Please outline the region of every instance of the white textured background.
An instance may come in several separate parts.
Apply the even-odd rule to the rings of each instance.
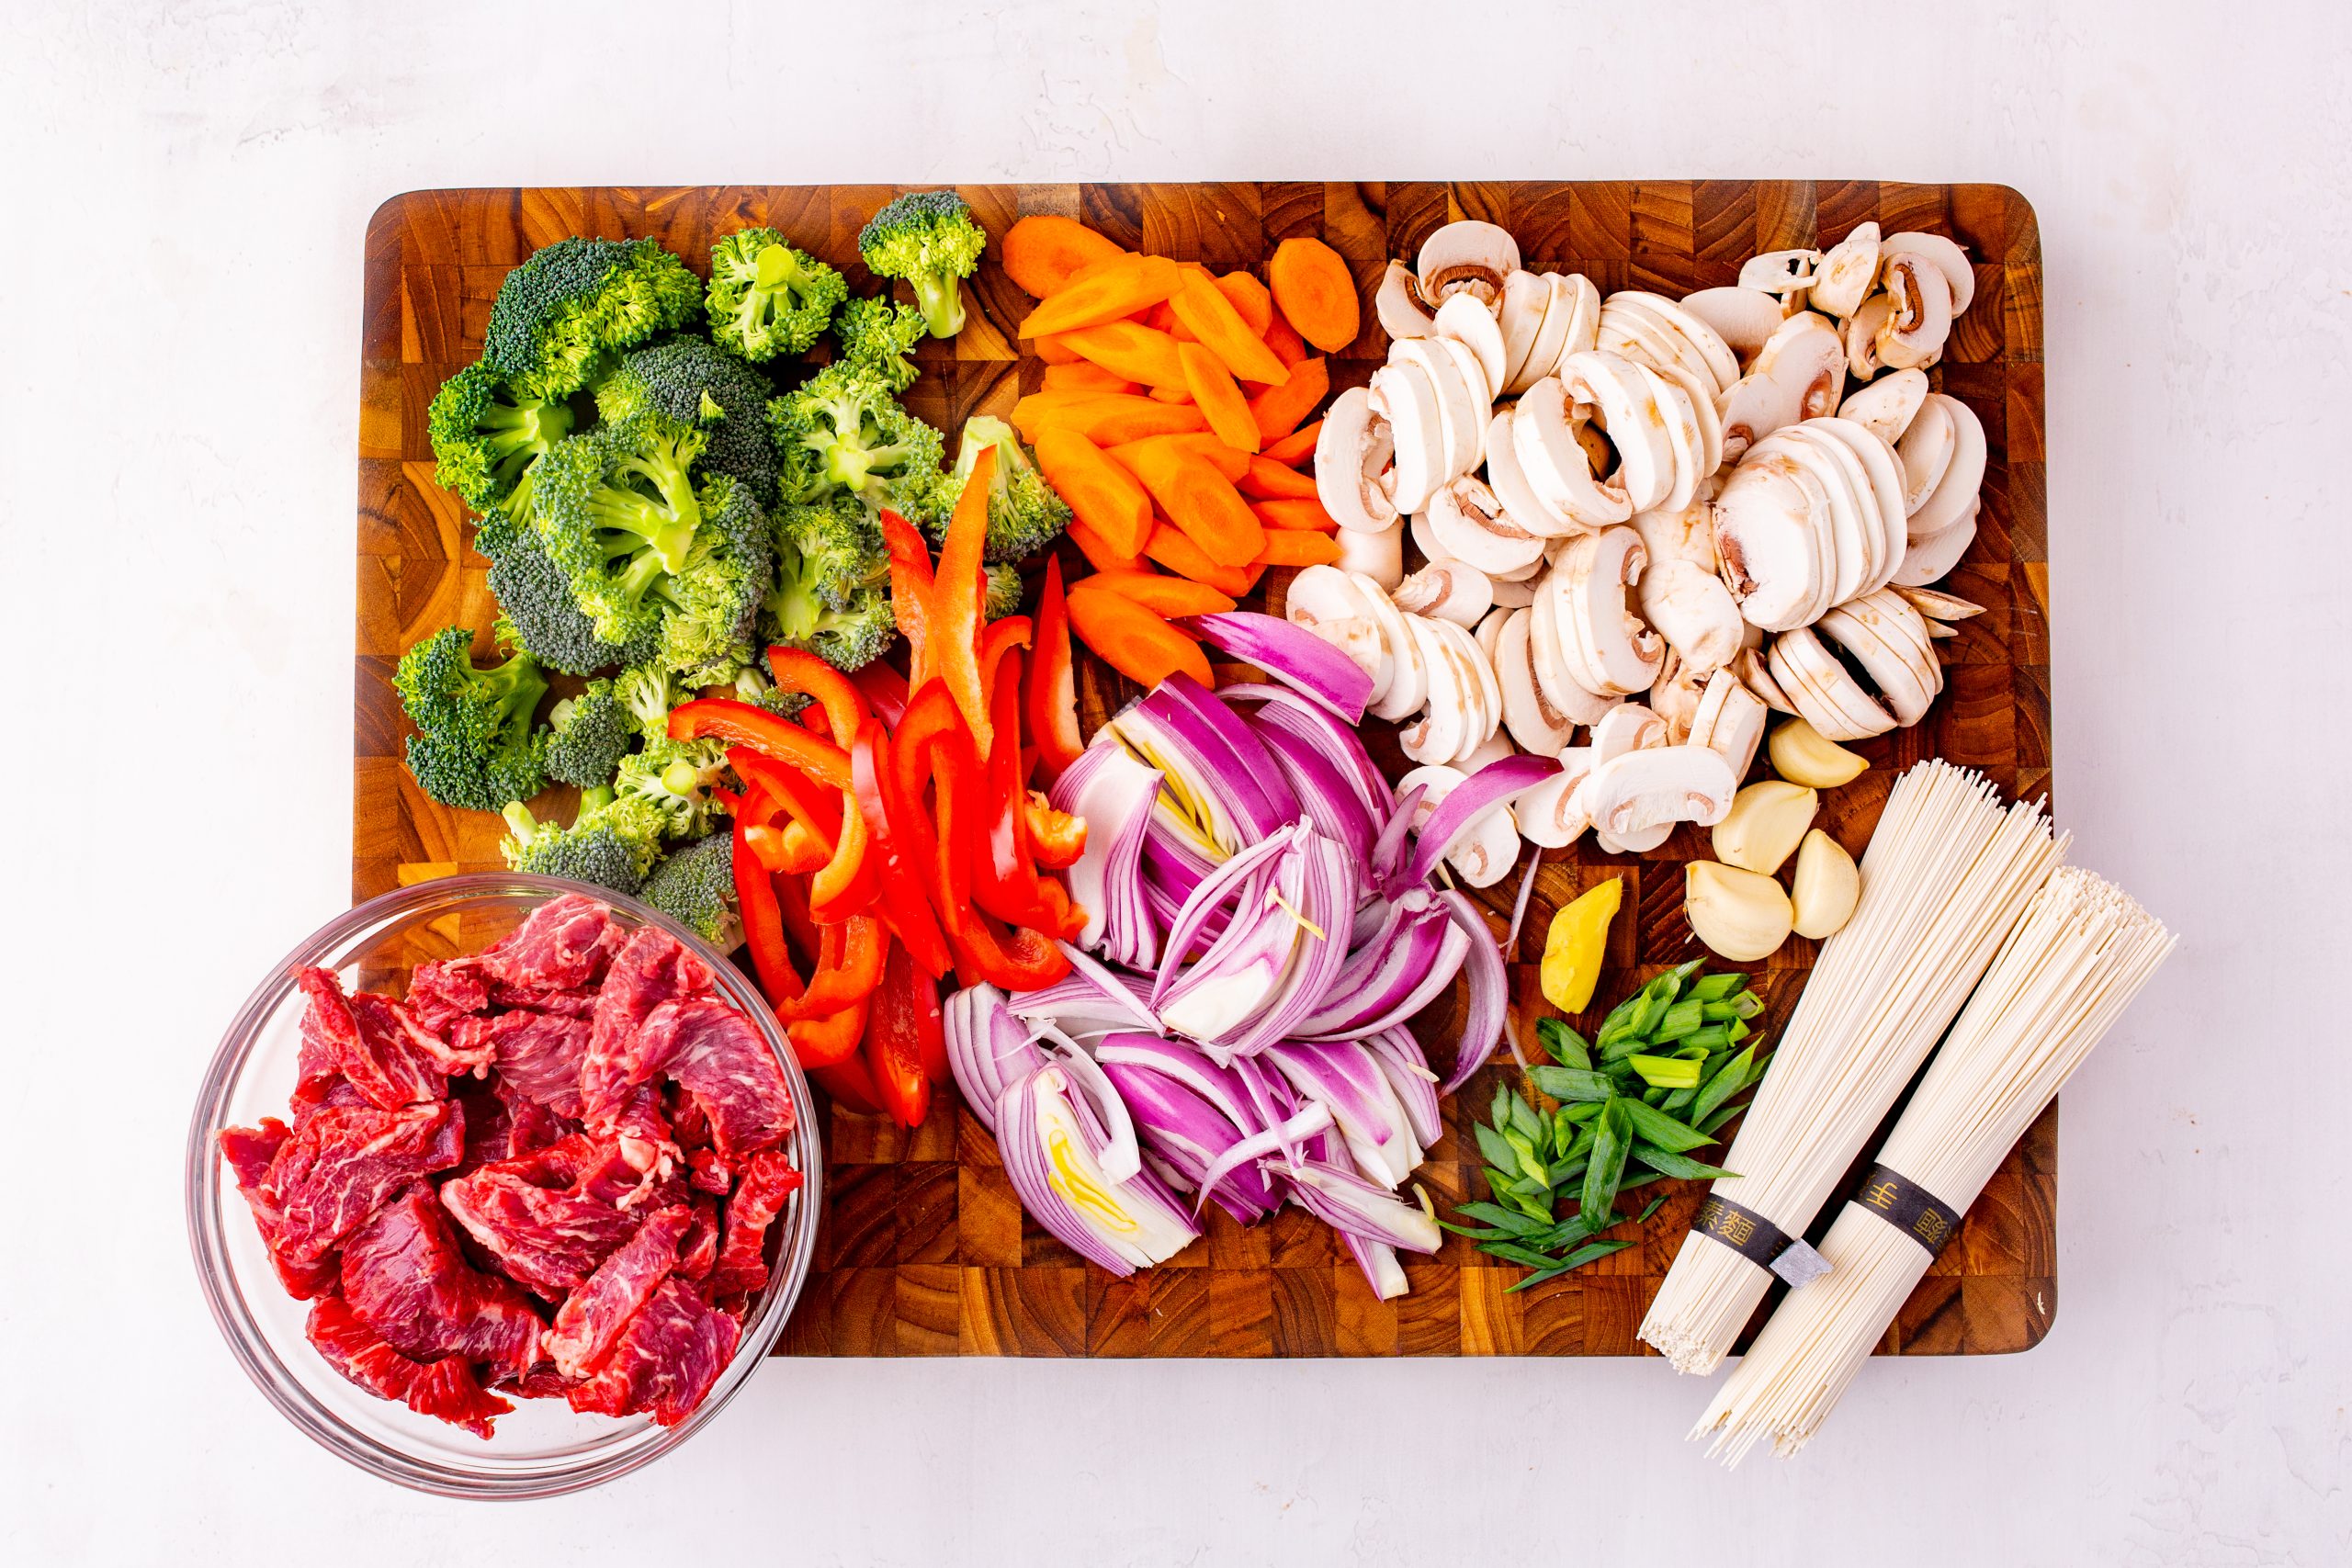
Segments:
[[[0,22],[0,709],[9,735],[0,767],[0,1031],[11,1083],[0,1249],[0,1553],[13,1562],[772,1562],[848,1564],[1711,1561],[1764,1563],[2341,1563],[2352,1559],[2342,1124],[2347,919],[2345,454],[2352,443],[2352,123],[2343,5],[1758,6],[1736,21],[1698,6],[1079,5],[678,6],[587,3],[16,0]],[[219,1029],[266,963],[346,902],[356,354],[363,224],[387,195],[439,185],[1041,179],[1622,177],[1645,175],[2002,180],[2038,207],[2045,254],[2057,768],[2080,859],[2122,881],[2184,931],[2184,948],[2064,1101],[2058,1325],[2028,1357],[1872,1365],[1811,1452],[1723,1477],[1679,1440],[1704,1393],[1654,1361],[1328,1363],[775,1362],[705,1436],[657,1469],[584,1498],[486,1509],[424,1499],[362,1479],[282,1425],[229,1360],[196,1294],[179,1218],[182,1118]]]

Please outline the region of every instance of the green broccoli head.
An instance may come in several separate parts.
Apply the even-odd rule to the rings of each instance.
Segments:
[[[681,847],[662,860],[637,895],[643,901],[698,934],[723,952],[730,952],[744,940],[734,892],[732,834],[718,830]]]
[[[1023,559],[1045,549],[1066,527],[1071,515],[1069,506],[1048,484],[1011,425],[990,415],[976,415],[965,423],[956,468],[943,479],[923,523],[935,540],[942,539],[967,479],[983,452],[992,448],[998,453],[989,494],[986,559],[991,563]]]
[[[710,791],[727,771],[725,744],[715,740],[673,741],[664,738],[649,739],[644,750],[623,760],[613,784],[619,801],[638,803],[651,809],[660,819],[662,837],[672,840],[699,837],[707,832],[723,810]]]
[[[766,602],[763,628],[771,640],[810,651],[844,673],[854,671],[882,655],[897,635],[898,627],[888,588],[879,584],[860,589],[840,608],[828,605],[800,584],[784,581]]]
[[[902,393],[918,378],[919,370],[910,355],[928,329],[921,310],[878,296],[851,299],[842,310],[834,326],[844,361],[863,366],[874,373],[893,394]]]
[[[691,687],[725,683],[754,656],[752,641],[762,603],[775,578],[768,524],[747,487],[718,475],[696,494],[705,519],[682,569],[662,578],[654,590],[665,607],[661,626],[659,660]]]
[[[901,196],[880,209],[859,233],[859,249],[867,267],[877,276],[904,279],[914,288],[919,308],[933,336],[953,338],[963,327],[965,314],[957,280],[973,273],[988,241],[985,232],[972,220],[967,205],[952,191],[944,189]]]
[[[704,518],[688,469],[705,444],[701,429],[650,412],[632,420],[569,437],[540,460],[532,522],[548,558],[568,580],[573,599],[605,642],[629,643],[659,623],[662,602],[654,591],[665,578],[684,569]]]
[[[984,618],[992,621],[1015,614],[1020,610],[1023,591],[1023,584],[1016,568],[1008,562],[989,564],[985,570]]]
[[[510,830],[500,848],[510,868],[527,874],[562,877],[631,896],[638,894],[660,852],[662,819],[658,812],[642,801],[619,799],[610,788],[584,789],[572,824],[539,823],[522,802],[509,803],[503,811]]]
[[[533,726],[533,712],[548,686],[535,659],[522,651],[486,670],[475,670],[470,659],[471,631],[453,626],[413,645],[400,660],[393,682],[417,733],[407,740],[407,762],[420,787],[435,801],[458,807],[496,811],[511,801],[527,798],[545,787],[545,733]]]
[[[877,520],[868,513],[856,497],[843,493],[821,502],[786,506],[776,514],[774,536],[780,567],[779,583],[787,577],[829,607],[841,609],[861,590],[888,579],[888,557]]]
[[[713,247],[706,305],[712,334],[720,344],[747,360],[759,361],[804,353],[826,329],[833,311],[847,297],[847,286],[836,270],[790,245],[773,228],[754,228],[723,236]]]
[[[547,742],[546,769],[551,779],[586,788],[609,785],[620,761],[635,746],[639,735],[632,715],[616,695],[610,680],[595,680],[578,696],[560,701],[550,712],[550,733]]]
[[[570,579],[549,558],[536,532],[495,510],[487,514],[476,537],[476,547],[492,560],[487,582],[501,609],[501,639],[520,646],[550,669],[578,675],[651,658],[660,637],[659,624],[647,625],[628,643],[610,643],[598,637],[594,624],[573,601]]]
[[[668,739],[668,716],[681,696],[673,672],[657,662],[647,661],[624,670],[612,679],[615,695],[629,714],[640,736],[650,742]]]
[[[523,397],[553,400],[565,397],[591,382],[608,356],[691,321],[702,303],[703,286],[680,259],[650,239],[628,242],[569,238],[541,249],[507,275],[494,300],[485,335],[484,364]]]
[[[775,390],[764,373],[695,335],[680,333],[665,336],[626,355],[613,372],[596,384],[595,398],[599,414],[609,423],[627,423],[650,413],[702,429],[704,448],[693,467],[697,479],[726,474],[747,487],[763,507],[775,498],[776,460],[767,437],[764,410]]]
[[[565,401],[519,394],[504,385],[488,367],[477,362],[444,381],[428,410],[428,433],[436,458],[435,480],[481,513],[502,505],[519,514],[528,513],[531,473],[537,459],[572,431],[574,414]]]
[[[814,502],[845,491],[860,496],[874,510],[885,504],[920,511],[938,482],[944,447],[939,433],[901,408],[880,376],[862,363],[844,360],[825,367],[802,385],[768,404],[769,430],[776,451],[784,502]]]

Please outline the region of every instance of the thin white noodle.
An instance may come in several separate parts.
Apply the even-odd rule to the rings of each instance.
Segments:
[[[1976,991],[1876,1159],[1958,1211],[1968,1209],[2010,1149],[2175,945],[2173,935],[2127,895],[2087,871],[2067,867],[2052,877]],[[1765,1437],[1784,1458],[1802,1449],[1834,1406],[1932,1261],[1927,1249],[1871,1212],[1849,1203],[1820,1247],[1834,1272],[1787,1296],[1690,1435],[1714,1435],[1709,1450],[1732,1466]]]
[[[1996,788],[1979,774],[1933,759],[1913,767],[1895,784],[1860,865],[1860,901],[1846,927],[1826,942],[1740,1132],[1719,1163],[1743,1176],[1716,1181],[1713,1190],[1763,1216],[1790,1236],[1803,1234],[1867,1139],[1951,1021],[2033,896],[2064,857],[2041,806],[2020,803],[2003,809]],[[1774,1277],[1731,1247],[1695,1235],[1683,1243],[1638,1333],[1683,1372],[1708,1372],[1720,1363]]]

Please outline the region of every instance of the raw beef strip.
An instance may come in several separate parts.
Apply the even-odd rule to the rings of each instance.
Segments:
[[[311,1344],[335,1371],[360,1388],[387,1400],[404,1401],[410,1387],[422,1367],[392,1348],[362,1321],[345,1302],[332,1296],[317,1301],[309,1315],[305,1331]]]
[[[648,1056],[640,1043],[640,1027],[663,1003],[708,992],[714,978],[707,966],[666,934],[649,927],[635,932],[612,964],[598,1000],[581,1077],[582,1118],[594,1127],[605,1124],[626,1103],[632,1089],[657,1079],[663,1062]]]
[[[489,983],[543,990],[577,988],[593,985],[622,945],[623,934],[607,908],[583,896],[567,895],[539,906],[518,928],[471,960]]]
[[[422,1176],[455,1165],[463,1148],[462,1113],[452,1105],[434,1102],[389,1111],[364,1105],[320,1110],[302,1122],[279,1146],[262,1182],[246,1193],[266,1240],[291,1263],[312,1263],[340,1242],[385,1200]]]
[[[255,1190],[262,1186],[277,1152],[291,1134],[285,1123],[275,1118],[264,1118],[257,1129],[229,1128],[220,1134],[219,1144],[241,1190],[252,1205]],[[332,1292],[336,1286],[340,1263],[332,1250],[314,1261],[296,1262],[285,1258],[273,1238],[274,1233],[255,1211],[256,1223],[283,1286],[294,1300],[310,1300]]]
[[[780,1143],[792,1131],[794,1120],[788,1089],[780,1065],[756,1029],[739,1010],[712,998],[698,998],[662,1004],[647,1018],[639,1034],[642,1057],[663,1064],[666,1072],[693,1095],[710,1122],[715,1147],[730,1158]]]
[[[679,1247],[679,1257],[673,1274],[696,1282],[707,1279],[716,1264],[721,1227],[718,1202],[708,1196],[697,1196],[693,1200],[691,1226]]]
[[[426,1029],[402,1003],[375,992],[361,991],[347,998],[364,1040],[383,1040],[389,1054],[394,1043],[411,1057],[444,1077],[464,1075],[481,1076],[494,1060],[494,1053],[485,1047],[457,1045]]]
[[[623,1157],[639,1172],[656,1177],[668,1175],[679,1153],[662,1110],[659,1090],[649,1083],[637,1089],[611,1122]],[[625,1201],[624,1206],[636,1206]]]
[[[550,1362],[540,1362],[519,1377],[503,1377],[494,1380],[491,1386],[497,1391],[530,1399],[546,1398],[564,1398],[576,1381],[563,1376]]]
[[[535,1362],[542,1323],[521,1292],[507,1280],[475,1269],[466,1259],[432,1189],[420,1182],[376,1213],[351,1235],[342,1250],[341,1292],[359,1317],[398,1350],[421,1361],[449,1356],[495,1362],[500,1370],[519,1375]]]
[[[782,1150],[769,1150],[752,1156],[737,1190],[727,1204],[724,1243],[708,1289],[713,1297],[754,1292],[765,1285],[769,1273],[762,1256],[766,1233],[792,1193],[799,1189],[803,1179]]]
[[[701,1403],[731,1357],[740,1339],[741,1328],[731,1318],[713,1310],[676,1279],[665,1280],[632,1319],[596,1372],[569,1393],[574,1410],[619,1416],[649,1410],[660,1426],[674,1426]]]
[[[443,1184],[439,1201],[510,1276],[548,1298],[559,1299],[584,1281],[596,1266],[637,1228],[638,1217],[592,1197],[537,1186],[515,1175],[493,1166]]]
[[[540,987],[495,983],[491,987],[491,999],[498,1008],[523,1009],[571,1018],[586,1019],[593,1014],[601,987],[577,988]]]
[[[485,1019],[467,1019],[455,1031],[456,1044],[463,1050],[486,1052],[493,1058],[503,1082],[564,1117],[577,1119],[580,1109],[579,1080],[591,1027],[584,1020],[519,1009]]]
[[[689,1172],[689,1185],[697,1190],[723,1198],[733,1186],[733,1172],[729,1163],[714,1149],[704,1147],[684,1151]]]
[[[707,1148],[710,1144],[710,1128],[708,1119],[698,1101],[690,1094],[673,1088],[669,1096],[669,1116],[674,1140],[682,1150]]]
[[[491,1004],[486,985],[476,961],[470,957],[447,961],[429,960],[418,964],[412,973],[404,1000],[423,1026],[447,1038],[456,1024],[466,1016],[484,1012]]]
[[[687,1202],[691,1193],[676,1161],[641,1172],[634,1162],[637,1153],[630,1150],[627,1139],[616,1139],[605,1145],[604,1156],[582,1170],[571,1190],[574,1193],[640,1215],[672,1204]]]
[[[446,1096],[446,1077],[413,1053],[403,1032],[369,1026],[369,1021],[356,1011],[332,972],[313,967],[298,971],[298,983],[310,1000],[303,1024],[304,1055],[310,1056],[314,1039],[332,1050],[334,1064],[374,1106],[389,1111]],[[303,1082],[313,1081],[315,1063],[302,1063]]]
[[[634,1236],[610,1255],[559,1310],[544,1345],[560,1372],[569,1377],[579,1378],[604,1358],[623,1328],[671,1271],[677,1259],[678,1243],[692,1224],[689,1209],[671,1206],[649,1216]]]
[[[471,1365],[459,1357],[438,1359],[422,1368],[408,1390],[405,1403],[417,1413],[433,1416],[488,1440],[493,1434],[494,1418],[514,1409],[511,1403],[483,1390]]]

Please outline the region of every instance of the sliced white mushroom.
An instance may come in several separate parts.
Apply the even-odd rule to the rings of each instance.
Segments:
[[[1694,426],[1697,434],[1690,495],[1695,497],[1716,474],[1723,462],[1723,430],[1715,407],[1715,395],[1701,379],[1686,370],[1670,368],[1656,372],[1679,392],[1678,412]]]
[[[1644,366],[1634,367],[1665,428],[1671,459],[1671,481],[1665,495],[1646,509],[1680,510],[1696,492],[1699,480],[1713,468],[1704,467],[1707,443],[1689,392],[1668,376]]]
[[[1909,534],[1915,542],[1955,525],[1962,514],[1976,504],[1986,464],[1987,446],[1984,431],[1975,413],[1963,403],[1942,393],[1931,394],[1931,403],[1949,413],[1956,434],[1952,459],[1931,494],[1908,518]]]
[[[1867,221],[1856,226],[1847,236],[1823,254],[1807,298],[1809,307],[1841,318],[1852,315],[1861,305],[1877,279],[1881,252],[1879,225]]]
[[[1824,257],[1818,250],[1789,249],[1760,254],[1744,262],[1737,278],[1738,287],[1768,293],[1781,300],[1786,310],[1803,309]]]
[[[1451,620],[1465,626],[1476,626],[1492,607],[1492,587],[1484,571],[1459,559],[1430,559],[1421,570],[1406,578],[1390,595],[1396,608],[1410,615]]]
[[[1407,757],[1418,762],[1451,762],[1466,749],[1465,739],[1475,714],[1475,678],[1460,667],[1450,643],[1436,629],[1442,623],[1408,614],[1404,622],[1415,642],[1427,680],[1425,705],[1419,716],[1399,730],[1399,745]]]
[[[1504,609],[1520,609],[1531,606],[1537,596],[1537,585],[1542,574],[1540,562],[1539,569],[1520,579],[1499,578],[1490,580],[1496,606]]]
[[[1769,631],[1806,625],[1831,603],[1831,579],[1817,513],[1825,517],[1830,503],[1811,471],[1785,451],[1762,450],[1739,463],[1713,507],[1714,541],[1722,576],[1746,620]]]
[[[1439,227],[1424,243],[1419,254],[1417,271],[1420,298],[1440,308],[1456,292],[1467,292],[1490,310],[1498,302],[1508,276],[1521,267],[1520,251],[1516,240],[1503,228],[1484,220],[1460,220]]]
[[[1916,513],[1933,493],[1951,465],[1958,446],[1958,426],[1950,411],[1932,395],[1928,395],[1897,443],[1897,455],[1904,470],[1906,515]]]
[[[1724,759],[1709,749],[1686,745],[1667,745],[1621,755],[1599,765],[1584,786],[1584,806],[1598,830],[1622,841],[1648,829],[1686,820],[1706,827],[1721,819],[1736,792],[1736,781]]]
[[[1572,740],[1574,723],[1546,697],[1535,669],[1531,648],[1532,611],[1512,611],[1504,621],[1490,656],[1500,693],[1503,719],[1511,737],[1522,750],[1541,756],[1557,753]]]
[[[1338,529],[1336,537],[1340,551],[1337,569],[1366,577],[1384,590],[1395,590],[1404,576],[1402,546],[1408,526],[1400,516],[1385,529],[1376,533],[1350,528]]]
[[[1973,270],[1963,249],[1950,238],[1933,232],[1906,231],[1884,236],[1880,246],[1888,255],[1904,251],[1918,254],[1932,262],[1945,276],[1951,293],[1951,312],[1955,318],[1966,310],[1973,299],[1975,284]]]
[[[1658,825],[1621,838],[1605,832],[1596,831],[1596,842],[1600,849],[1609,853],[1626,854],[1646,853],[1660,847],[1671,834],[1673,824]]]
[[[1892,594],[1868,596],[1830,610],[1814,629],[1846,651],[1870,675],[1881,705],[1893,714],[1898,727],[1917,724],[1942,688],[1942,675],[1923,623],[1909,606]]]
[[[1858,380],[1868,380],[1887,367],[1879,348],[1880,335],[1894,313],[1892,300],[1883,293],[1874,295],[1844,321],[1841,339],[1849,374]]]
[[[1484,887],[1501,880],[1517,859],[1520,839],[1509,802],[1489,807],[1464,827],[1445,858],[1470,886]],[[1400,796],[1419,786],[1423,792],[1417,812],[1417,829],[1468,775],[1462,770],[1447,764],[1427,764],[1408,771],[1396,781],[1396,792]]]
[[[1922,587],[1905,586],[1897,590],[1901,597],[1914,607],[1931,625],[1955,623],[1984,614],[1985,606],[1955,595]]]
[[[1427,336],[1434,330],[1434,322],[1420,300],[1413,275],[1401,262],[1389,261],[1374,299],[1376,315],[1383,329],[1391,340],[1396,341]]]
[[[1370,599],[1379,596],[1376,591],[1368,592],[1341,570],[1322,564],[1301,569],[1292,579],[1285,592],[1284,616],[1290,623],[1313,631],[1329,623],[1366,618],[1371,615]]]
[[[1671,558],[1664,560],[1651,559],[1637,588],[1642,615],[1697,676],[1728,663],[1741,650],[1744,622],[1738,605],[1719,576],[1686,558]]]
[[[1317,440],[1315,457],[1317,494],[1323,508],[1342,528],[1377,533],[1395,525],[1398,512],[1387,487],[1395,446],[1389,420],[1374,412],[1367,390],[1351,387],[1334,399],[1326,412]]]
[[[1494,665],[1503,631],[1519,607],[1495,606],[1482,617],[1473,631],[1474,639],[1489,667]]]
[[[1894,372],[1849,394],[1838,407],[1839,417],[1860,423],[1891,446],[1900,440],[1926,401],[1929,389],[1927,375],[1918,369],[1905,369]]]
[[[1777,433],[1758,449],[1786,450],[1809,468],[1828,499],[1832,545],[1830,604],[1842,603],[1864,591],[1864,584],[1886,557],[1885,536],[1877,514],[1870,481],[1858,458],[1833,437],[1823,436],[1810,420]]]
[[[1545,323],[1545,338],[1551,337],[1554,319],[1557,317],[1558,333],[1550,363],[1544,367],[1543,374],[1555,374],[1559,363],[1570,355],[1593,349],[1597,344],[1599,316],[1602,301],[1598,287],[1581,274],[1546,275],[1554,293]]]
[[[1711,573],[1717,570],[1713,517],[1713,504],[1712,499],[1695,499],[1680,510],[1653,509],[1634,515],[1630,524],[1642,537],[1653,570],[1661,562],[1670,559],[1685,560]]]
[[[1589,747],[1565,747],[1557,752],[1562,771],[1514,796],[1510,804],[1519,830],[1527,840],[1544,848],[1566,847],[1591,826],[1582,808],[1579,787],[1595,767]]]
[[[1847,367],[1844,348],[1837,328],[1825,317],[1803,310],[1783,322],[1755,358],[1747,374],[1724,393],[1718,404],[1724,461],[1736,463],[1754,442],[1781,426],[1832,412],[1841,396]]]
[[[1503,727],[1503,704],[1498,677],[1492,662],[1483,652],[1470,631],[1453,622],[1433,622],[1453,655],[1473,685],[1473,704],[1464,748],[1457,755],[1457,762],[1476,751]]]
[[[1435,488],[1475,467],[1488,412],[1446,341],[1432,337],[1392,344],[1388,369],[1416,369],[1433,389],[1442,456]],[[1400,464],[1399,509],[1419,513],[1420,506],[1405,506]],[[1401,448],[1406,434],[1400,424],[1396,439]]]
[[[1452,476],[1449,466],[1452,454],[1437,387],[1421,358],[1396,357],[1398,351],[1421,346],[1418,340],[1392,344],[1392,359],[1372,374],[1369,393],[1374,411],[1386,418],[1394,435],[1393,502],[1397,511],[1408,513],[1420,512],[1431,491]]]
[[[1719,392],[1737,380],[1740,371],[1736,349],[1703,316],[1666,296],[1641,290],[1628,290],[1612,297],[1634,307],[1645,310],[1664,322],[1681,342],[1697,351],[1711,379],[1710,393]]]
[[[1657,677],[1646,695],[1646,704],[1666,726],[1668,744],[1679,744],[1689,739],[1698,705],[1709,677],[1707,672],[1692,669],[1670,645]]]
[[[1723,287],[1701,290],[1685,296],[1680,303],[1684,310],[1708,324],[1743,364],[1756,355],[1787,314],[1778,295],[1747,287]]]
[[[1456,761],[1455,765],[1466,773],[1474,773],[1489,763],[1519,754],[1507,732],[1498,728],[1473,750]],[[1516,820],[1516,800],[1513,801],[1513,816]]]
[[[1521,270],[1507,276],[1498,308],[1498,322],[1505,347],[1503,374],[1496,384],[1506,392],[1518,391],[1525,383],[1521,379],[1537,343],[1551,297],[1550,282],[1544,276]]]
[[[1596,766],[1625,754],[1668,744],[1668,726],[1652,709],[1640,703],[1625,702],[1611,708],[1592,727],[1590,744]]]
[[[1894,716],[1859,683],[1809,627],[1799,627],[1774,637],[1769,654],[1771,676],[1794,705],[1797,712],[1826,739],[1841,741],[1883,734],[1897,727]]]
[[[1900,587],[1923,587],[1948,575],[1965,555],[1977,532],[1979,506],[1973,501],[1960,520],[1938,533],[1910,539],[1904,560],[1890,582]]]
[[[1483,459],[1483,439],[1486,424],[1491,414],[1496,388],[1488,378],[1486,364],[1477,352],[1459,338],[1442,334],[1430,341],[1439,345],[1453,356],[1471,398],[1475,416],[1467,427],[1470,435],[1471,450],[1465,472],[1475,469]]]
[[[1879,562],[1865,579],[1861,591],[1865,593],[1884,586],[1898,568],[1907,547],[1903,476],[1895,452],[1884,440],[1862,425],[1841,416],[1809,422],[1807,428],[1842,442],[1860,461],[1868,478],[1882,532],[1883,547]]]
[[[1888,255],[1883,270],[1883,284],[1892,309],[1890,317],[1876,332],[1877,356],[1887,365],[1902,369],[1928,365],[1939,356],[1948,338],[1953,315],[1951,287],[1946,276],[1931,259],[1915,253],[1900,252]]]
[[[1605,695],[1627,694],[1645,689],[1654,682],[1665,650],[1660,639],[1634,609],[1635,590],[1648,560],[1639,536],[1632,528],[1614,527],[1572,541],[1552,572],[1545,591],[1556,594],[1555,615],[1568,672],[1585,689]]]
[[[1351,574],[1350,579],[1365,599],[1369,619],[1374,622],[1393,660],[1392,677],[1386,690],[1368,708],[1374,716],[1393,722],[1406,717],[1419,708],[1428,695],[1429,681],[1418,643],[1408,628],[1408,619],[1396,608],[1385,592],[1370,577]]]
[[[1702,354],[1666,320],[1630,296],[1626,290],[1605,298],[1600,313],[1597,347],[1654,369],[1675,365],[1713,382],[1713,372]]]
[[[1773,710],[1792,715],[1797,713],[1796,707],[1770,674],[1768,655],[1763,648],[1749,648],[1743,650],[1731,668],[1745,688]]]
[[[1582,684],[1572,673],[1566,648],[1566,635],[1560,627],[1560,595],[1554,592],[1551,578],[1541,582],[1530,609],[1530,653],[1543,694],[1555,709],[1577,724],[1592,725],[1603,717],[1620,700],[1617,695],[1596,694]]]
[[[1457,293],[1440,306],[1433,320],[1436,334],[1460,343],[1471,349],[1480,361],[1489,401],[1507,383],[1508,354],[1505,338],[1495,311],[1466,291]],[[1526,276],[1524,273],[1514,272],[1511,276]]]
[[[1765,737],[1769,709],[1767,704],[1728,670],[1718,670],[1710,676],[1690,726],[1690,743],[1708,747],[1724,759],[1736,779],[1745,778]]]
[[[1657,408],[1651,388],[1660,384],[1631,361],[1606,350],[1598,349],[1569,355],[1561,364],[1560,379],[1565,395],[1576,403],[1592,405],[1617,455],[1617,468],[1610,480],[1625,494],[1627,510],[1616,520],[1666,502],[1675,481],[1673,450],[1664,413]]]
[[[1511,425],[1512,448],[1520,470],[1539,501],[1552,512],[1571,521],[1577,527],[1590,530],[1623,522],[1634,511],[1623,485],[1600,479],[1577,436],[1566,386],[1558,377],[1547,377],[1528,389],[1514,409]]]
[[[1517,454],[1513,432],[1516,404],[1498,406],[1490,418],[1485,438],[1486,480],[1511,521],[1526,531],[1552,539],[1579,531],[1579,526],[1541,497],[1527,480]]]

